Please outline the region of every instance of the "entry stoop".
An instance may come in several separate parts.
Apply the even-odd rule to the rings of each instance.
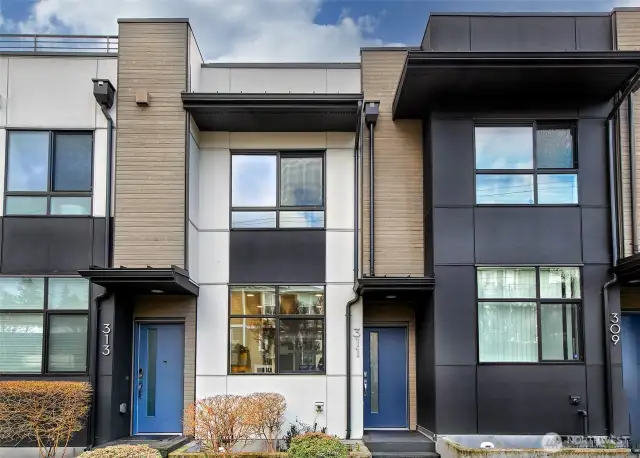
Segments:
[[[436,458],[440,456],[435,452],[435,443],[429,438],[420,433],[412,431],[365,431],[363,441],[371,453],[372,457],[389,458],[412,458],[416,457],[429,458]]]

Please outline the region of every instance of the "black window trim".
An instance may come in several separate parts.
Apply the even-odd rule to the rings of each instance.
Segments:
[[[474,197],[474,206],[480,207],[580,207],[580,194],[577,203],[538,203],[538,175],[558,175],[563,174],[576,175],[578,186],[578,193],[580,193],[580,181],[578,139],[578,124],[575,119],[515,120],[510,121],[494,120],[475,120],[473,126],[473,147],[474,181],[473,193]],[[533,138],[532,148],[533,160],[533,167],[529,169],[476,169],[476,138],[475,134],[478,127],[531,127]],[[477,175],[531,175],[533,179],[533,192],[534,202],[530,204],[520,203],[509,204],[495,203],[477,203]],[[570,129],[572,134],[574,158],[573,168],[537,168],[537,130],[550,129],[554,128]]]
[[[95,168],[95,148],[96,144],[95,129],[63,129],[13,128],[6,131],[4,187],[4,208],[3,212],[4,216],[21,218],[44,217],[61,217],[66,218],[71,217],[90,218],[93,214],[93,187]],[[10,168],[9,163],[9,159],[10,137],[12,132],[47,132],[49,136],[47,191],[8,191],[8,180]],[[53,191],[54,180],[55,138],[57,134],[70,135],[86,135],[90,134],[92,139],[90,182],[89,190],[85,191]],[[7,214],[7,197],[47,197],[47,211],[43,214]],[[84,215],[76,214],[51,214],[51,197],[89,197],[89,213]]]
[[[478,365],[499,365],[503,366],[514,365],[522,366],[531,365],[559,364],[578,365],[585,364],[585,351],[584,309],[583,305],[584,297],[584,279],[582,265],[568,264],[550,264],[538,265],[516,264],[483,265],[477,264],[475,268],[474,280],[475,286],[476,344],[476,360]],[[480,354],[479,305],[484,302],[511,303],[536,303],[536,325],[538,362],[518,362],[480,361]],[[579,358],[575,360],[553,360],[543,359],[542,355],[541,304],[563,305],[563,311],[566,304],[577,305],[577,320],[579,351]],[[511,268],[534,268],[536,272],[536,298],[480,298],[478,287],[478,268],[506,269]],[[540,270],[546,268],[578,268],[580,277],[580,298],[540,298]],[[566,316],[563,312],[563,337],[565,358],[567,355],[566,336]]]
[[[301,230],[321,231],[326,229],[326,178],[326,149],[318,149],[295,148],[291,149],[230,149],[229,178],[229,227],[231,231],[271,231],[276,230],[280,231]],[[264,207],[233,206],[233,158],[237,155],[276,156],[276,206]],[[281,205],[281,158],[322,158],[322,206],[289,206]],[[296,227],[286,228],[280,227],[280,215],[281,211],[320,211],[324,213],[323,223],[322,227]],[[233,228],[233,212],[274,212],[276,216],[276,222],[275,227],[257,227],[253,228],[247,227]]]
[[[69,376],[89,376],[89,370],[92,328],[91,330],[91,283],[87,281],[88,296],[87,309],[49,309],[49,279],[80,279],[83,277],[68,275],[54,275],[50,276],[34,275],[3,275],[0,278],[12,278],[19,279],[24,278],[39,279],[43,279],[44,287],[43,291],[44,299],[42,309],[0,309],[0,314],[5,313],[28,314],[39,314],[43,316],[42,348],[41,368],[40,372],[4,372],[0,371],[0,377],[15,377],[36,378],[46,376],[60,377]],[[50,371],[48,367],[49,333],[50,316],[87,316],[86,357],[86,371]]]
[[[244,284],[238,283],[236,284],[229,284],[228,299],[227,354],[227,374],[233,376],[259,376],[296,375],[319,376],[326,375],[327,362],[326,355],[326,314],[327,310],[326,297],[326,284],[310,283],[259,283]],[[233,373],[231,370],[231,320],[239,318],[250,318],[271,319],[275,320],[275,345],[274,349],[275,371],[271,373]],[[324,363],[323,371],[281,371],[279,365],[280,323],[281,320],[320,320],[322,323],[322,359]],[[317,286],[323,288],[324,300],[324,314],[320,315],[304,315],[280,314],[280,287],[285,287],[287,286]],[[275,300],[275,313],[258,315],[254,314],[247,314],[235,315],[231,313],[231,300],[233,288],[252,287],[258,287],[258,286],[274,288]]]

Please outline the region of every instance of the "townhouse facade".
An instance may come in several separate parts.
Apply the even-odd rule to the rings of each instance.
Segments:
[[[122,19],[117,37],[91,38],[101,43],[101,52],[72,50],[0,48],[0,137],[4,186],[0,275],[0,379],[90,380],[95,392],[91,416],[73,444],[86,448],[130,436],[182,434],[182,410],[195,399],[227,393],[279,392],[287,398],[286,421],[315,424],[340,437],[362,439],[368,430],[408,430],[433,435],[574,435],[640,437],[640,379],[636,376],[640,305],[637,204],[636,133],[639,124],[635,91],[640,75],[640,10],[622,9],[605,14],[553,15],[431,14],[420,46],[405,48],[362,48],[359,62],[339,64],[206,64],[187,19]]]

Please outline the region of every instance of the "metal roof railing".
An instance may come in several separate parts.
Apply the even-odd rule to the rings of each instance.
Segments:
[[[92,35],[60,35],[18,34],[0,34],[0,53],[9,53],[13,52],[20,53],[99,53],[117,54],[118,50],[118,36]]]

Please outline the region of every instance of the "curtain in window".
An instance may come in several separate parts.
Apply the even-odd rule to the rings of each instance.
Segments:
[[[39,313],[0,313],[0,372],[25,373],[37,373],[41,371],[42,359],[43,315]]]
[[[536,298],[536,272],[535,268],[478,268],[478,298],[500,299],[505,298]]]
[[[537,324],[536,303],[512,302],[480,302],[478,314],[479,332],[479,350],[480,362],[538,362]]]

